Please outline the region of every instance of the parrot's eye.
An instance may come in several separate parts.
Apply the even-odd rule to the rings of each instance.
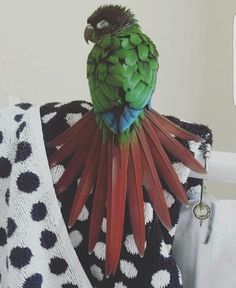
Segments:
[[[99,29],[100,30],[105,28],[109,26],[110,25],[108,21],[104,20],[103,20],[97,23],[97,29]]]
[[[87,25],[88,30],[89,29],[93,29],[92,25],[89,23]]]

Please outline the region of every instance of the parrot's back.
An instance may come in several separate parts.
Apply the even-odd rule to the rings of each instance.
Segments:
[[[135,120],[143,111],[144,107],[147,106],[155,89],[156,83],[156,78],[158,67],[158,53],[154,44],[146,35],[142,33],[138,26],[111,35],[102,37],[94,46],[88,58],[87,73],[91,95],[95,111],[107,126],[115,133],[124,132]]]

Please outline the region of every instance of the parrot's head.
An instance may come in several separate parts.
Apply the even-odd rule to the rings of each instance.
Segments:
[[[137,24],[137,20],[135,18],[133,13],[128,9],[119,5],[105,5],[98,8],[87,20],[87,25],[84,32],[84,38],[87,43],[90,41],[96,43],[101,37],[105,35],[109,35],[132,26],[133,25]]]

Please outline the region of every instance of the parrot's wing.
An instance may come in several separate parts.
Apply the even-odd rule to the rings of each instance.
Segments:
[[[107,126],[114,132],[123,132],[129,127],[143,110],[143,109],[149,102],[155,89],[157,70],[158,70],[157,51],[152,41],[145,35],[140,32],[134,31],[131,33],[124,33],[114,38],[108,36],[104,37],[95,45],[90,54],[88,60],[88,67],[87,72],[91,94],[95,111],[100,114]]]

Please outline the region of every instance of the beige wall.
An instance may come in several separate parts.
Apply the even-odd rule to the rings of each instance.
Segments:
[[[206,44],[206,66],[204,75],[205,79],[204,90],[201,101],[204,108],[202,111],[200,119],[211,127],[214,133],[214,149],[222,151],[236,152],[236,108],[233,104],[233,25],[233,18],[236,13],[236,1],[232,0],[207,0],[207,25],[206,29],[207,33]],[[236,198],[236,184],[226,184],[218,182],[209,182],[208,187],[209,191],[219,196],[223,195],[227,198]]]
[[[145,0],[114,1],[40,0],[0,0],[0,107],[6,105],[8,96],[18,97],[22,100],[38,103],[54,101],[69,101],[75,99],[89,99],[88,87],[86,77],[86,58],[92,46],[87,46],[83,38],[83,33],[87,16],[99,5],[105,3],[120,3],[130,7],[136,14],[144,31],[151,36],[158,48],[160,55],[160,67],[157,92],[153,99],[153,106],[162,113],[175,115],[185,120],[208,124],[214,132],[214,150],[236,152],[236,136],[235,132],[236,114],[236,107],[233,107],[232,84],[232,26],[233,12],[236,12],[236,0]],[[236,196],[235,185],[223,185],[222,191],[219,184],[209,183],[209,191],[226,195],[230,197]]]

